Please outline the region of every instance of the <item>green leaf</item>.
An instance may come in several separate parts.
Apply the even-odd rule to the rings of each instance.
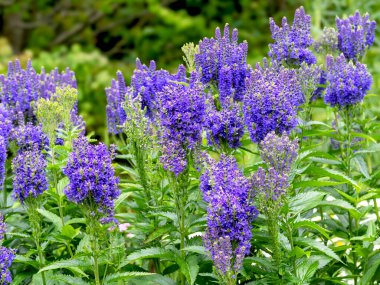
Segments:
[[[364,272],[363,277],[362,277],[360,285],[366,285],[371,284],[371,281],[377,270],[380,264],[380,259],[378,259],[372,263],[370,267],[369,265]]]
[[[63,225],[62,224],[61,218],[55,214],[51,212],[44,209],[37,209],[38,212],[43,216],[53,223],[57,228],[59,231],[61,230]]]
[[[344,200],[336,199],[335,200],[329,201],[324,200],[319,203],[319,206],[328,206],[337,207],[349,211],[353,217],[358,218],[360,217],[360,212],[350,204]]]
[[[72,239],[76,237],[80,232],[80,229],[75,229],[70,225],[66,224],[66,225],[62,227],[61,234],[66,237],[70,239]]]
[[[289,207],[290,211],[298,213],[304,212],[316,207],[326,194],[326,193],[315,191],[310,191],[302,193],[301,193],[290,199],[289,203]]]
[[[365,178],[370,179],[370,176],[367,165],[362,156],[355,156],[353,159],[354,162],[358,169],[363,175]]]
[[[328,230],[326,230],[314,222],[307,220],[301,220],[303,221],[298,221],[296,222],[292,225],[293,229],[297,229],[301,227],[303,227],[310,228],[316,230],[324,236],[324,237],[329,238],[327,231]]]
[[[182,249],[184,251],[196,253],[205,255],[207,254],[204,247],[202,246],[188,246]]]
[[[87,277],[87,274],[86,274],[77,267],[88,267],[92,265],[89,258],[81,259],[77,259],[73,258],[75,259],[62,260],[55,262],[52,263],[46,266],[39,270],[39,273],[50,270],[66,268],[64,269],[70,269],[82,274],[83,276]]]
[[[308,246],[314,249],[319,251],[324,254],[338,261],[343,263],[337,254],[335,254],[335,252],[328,247],[326,246],[322,243],[318,241],[312,239],[300,237],[295,237],[294,240],[295,243],[300,245],[308,247]]]
[[[104,280],[104,284],[108,284],[111,282],[119,281],[120,280],[124,280],[124,281],[129,279],[142,276],[146,276],[155,275],[155,273],[143,272],[124,272],[122,273],[116,273],[108,275]]]
[[[150,212],[154,215],[159,215],[167,218],[171,220],[175,223],[177,223],[178,218],[176,213],[172,212]]]
[[[61,274],[52,274],[52,276],[48,279],[54,281],[63,282],[66,284],[84,285],[88,285],[89,283],[80,278],[67,275]]]
[[[293,184],[293,188],[297,188],[314,187],[319,187],[334,186],[338,185],[345,184],[345,182],[329,181],[328,181],[309,180],[305,181],[301,181],[294,183]]]
[[[175,261],[177,256],[178,256],[178,252],[177,252],[173,250],[158,248],[146,248],[148,249],[144,249],[134,252],[128,256],[127,257],[124,263],[128,263],[139,259],[154,258],[160,258]]]
[[[122,193],[116,200],[114,204],[116,206],[114,206],[116,210],[120,205],[121,205],[123,201],[129,197],[132,193],[133,192],[125,192],[127,193]]]
[[[312,175],[317,175],[321,177],[327,176],[328,177],[333,178],[339,181],[350,183],[352,185],[358,190],[360,190],[361,186],[355,181],[343,173],[336,170],[314,166],[310,166],[307,171]]]
[[[58,182],[57,187],[57,191],[60,197],[63,197],[64,195],[64,190],[67,185],[68,185],[69,181],[68,177],[65,177],[61,179]]]
[[[360,137],[368,140],[374,143],[377,143],[376,139],[375,139],[371,136],[363,133],[359,133],[355,132],[350,134],[353,136],[351,137]]]

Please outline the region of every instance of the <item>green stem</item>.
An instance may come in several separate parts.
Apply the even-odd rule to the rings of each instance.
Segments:
[[[286,222],[287,228],[289,240],[292,251],[294,250],[293,233],[292,229],[289,222],[288,224],[287,220]],[[297,271],[296,258],[294,257],[292,257],[292,262],[294,274],[294,276],[297,276]]]
[[[36,201],[30,201],[26,202],[27,206],[27,210],[32,228],[32,235],[36,246],[39,259],[39,267],[41,270],[44,266],[44,258],[42,249],[40,245],[41,229],[39,221],[40,220],[38,214],[37,210],[38,206],[37,207]],[[47,285],[46,284],[45,272],[41,272],[42,281],[43,285]]]
[[[95,284],[97,285],[101,285],[99,272],[98,255],[98,247],[97,222],[96,218],[91,216],[91,213],[88,213],[88,222],[91,241],[91,249],[93,254],[94,268]]]
[[[271,237],[271,240],[273,249],[272,256],[276,266],[279,271],[281,264],[281,250],[279,242],[279,231],[278,218],[277,211],[274,212],[276,213],[272,213],[268,214],[267,220],[268,224],[268,231]]]
[[[379,212],[379,208],[378,207],[376,198],[373,199],[374,204],[375,212],[377,218],[377,222],[380,222]]]
[[[346,143],[346,150],[344,158],[344,160],[346,168],[346,175],[351,178],[351,143],[351,129],[352,127],[350,115],[351,108],[348,105],[344,110],[343,118],[344,120],[346,130],[344,138],[344,142]],[[356,250],[352,249],[353,265],[353,272],[352,272],[354,276],[354,285],[358,285],[358,277],[356,273],[357,260],[357,256],[355,251]],[[352,237],[353,235],[353,231],[352,218],[350,213],[348,213],[349,223],[350,236]],[[351,193],[353,189],[352,188],[350,184],[347,184],[347,194],[352,194],[357,195],[355,190],[355,193]],[[356,217],[354,217],[355,221],[355,225],[358,225],[358,221],[357,221]],[[354,244],[352,244],[352,247],[354,247]]]

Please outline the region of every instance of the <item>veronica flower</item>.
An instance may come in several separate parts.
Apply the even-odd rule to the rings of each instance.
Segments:
[[[19,148],[19,152],[22,152],[26,150],[31,150],[36,147],[41,151],[47,149],[49,145],[49,141],[48,138],[42,130],[42,126],[34,126],[30,121],[26,125],[21,122],[21,124],[13,129],[11,134],[10,139],[15,140],[17,145]]]
[[[83,204],[89,208],[94,216],[102,218],[102,221],[108,221],[112,220],[114,209],[114,200],[121,194],[118,188],[119,178],[116,177],[112,162],[113,153],[109,151],[103,143],[96,145],[89,144],[86,138],[82,136],[73,141],[73,150],[68,159],[67,164],[63,171],[65,175],[69,178],[69,183],[64,192],[69,200],[78,204]]]
[[[362,17],[358,11],[353,15],[344,19],[336,18],[336,23],[338,34],[338,48],[344,55],[348,60],[353,59],[355,60],[363,56],[366,49],[373,45],[375,37],[376,22],[369,20],[369,14],[367,13]]]
[[[326,57],[326,63],[327,73],[326,78],[328,83],[324,99],[325,103],[331,106],[337,106],[341,108],[361,102],[368,91],[370,90],[372,82],[372,76],[368,71],[366,65],[356,62],[356,64],[347,61],[343,54],[334,59],[331,55]]]
[[[270,18],[270,28],[274,42],[275,43],[269,45],[270,50],[268,55],[274,60],[280,62],[285,62],[291,65],[295,64],[298,65],[305,61],[308,65],[316,63],[316,59],[309,47],[314,43],[310,32],[311,28],[311,17],[305,13],[304,8],[300,7],[295,11],[294,20],[292,26],[289,25],[286,17],[282,18],[282,27],[277,26],[273,18]]]
[[[225,24],[223,37],[218,26],[215,32],[215,38],[205,38],[199,42],[199,52],[194,55],[196,68],[201,75],[201,80],[203,84],[211,83],[215,85],[219,91],[221,101],[233,98],[237,101],[242,101],[245,90],[245,79],[249,73],[249,67],[246,62],[248,49],[248,45],[247,42],[238,43],[238,30],[234,28],[230,36],[230,29],[228,24]]]
[[[202,128],[205,114],[205,96],[202,86],[196,77],[196,73],[193,73],[188,87],[182,84],[168,84],[158,96],[159,108],[159,118],[160,126],[159,135],[163,153],[161,158],[164,168],[172,172],[176,175],[184,171],[187,165],[187,154],[197,148],[201,141]]]
[[[252,71],[250,78],[247,79],[247,91],[244,98],[243,107],[245,122],[253,142],[259,142],[263,140],[267,134],[273,131],[279,134],[286,132],[290,132],[298,124],[297,115],[298,106],[303,103],[304,99],[296,69],[286,69],[282,67],[269,67],[265,61],[263,67],[257,65],[256,69]]]
[[[250,252],[251,228],[251,222],[257,215],[257,209],[252,205],[251,184],[238,167],[234,158],[221,155],[219,163],[207,157],[205,170],[201,177],[201,182],[200,186],[204,199],[208,203],[207,214],[207,229],[204,238],[205,247],[210,253],[217,271],[222,275],[228,272],[238,272],[241,266],[243,257]]]
[[[1,188],[4,192],[5,190],[3,188],[5,177],[5,173],[6,171],[5,166],[7,155],[7,146],[4,137],[0,136],[0,190]],[[1,228],[0,231],[1,233]]]
[[[46,176],[46,168],[47,164],[37,144],[34,144],[32,147],[21,152],[19,152],[12,162],[12,166],[14,175],[13,182],[13,198],[20,201],[22,203],[29,198],[35,198],[42,194],[46,190],[48,189],[48,182]]]
[[[2,246],[0,246],[0,284],[5,285],[11,284],[12,282],[11,274],[10,273],[9,268],[11,265],[15,257],[15,251]]]

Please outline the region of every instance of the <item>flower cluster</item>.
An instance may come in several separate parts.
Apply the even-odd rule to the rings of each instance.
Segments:
[[[3,105],[5,104],[0,103],[0,136],[4,137],[5,140],[7,140],[11,131],[12,127],[12,115],[10,111]]]
[[[132,97],[137,97],[138,93],[141,97],[141,104],[143,109],[146,108],[147,116],[152,117],[153,113],[156,109],[157,99],[157,94],[162,91],[167,84],[171,82],[186,82],[186,70],[184,66],[180,65],[176,74],[171,74],[167,71],[162,69],[157,71],[155,61],[151,60],[149,67],[141,63],[138,58],[136,61],[136,68],[133,73],[131,80],[131,87],[133,88],[134,96]]]
[[[50,98],[51,95],[55,93],[56,87],[60,86],[63,87],[67,86],[76,87],[76,83],[74,73],[68,69],[63,73],[59,73],[57,68],[50,73],[45,73],[44,69],[39,75],[32,66],[31,61],[28,62],[26,69],[22,69],[20,63],[17,59],[14,63],[10,62],[8,66],[8,72],[6,76],[0,74],[0,101],[4,103],[14,113],[22,112],[27,118],[32,118],[33,114],[31,103],[39,98]]]
[[[7,155],[7,147],[6,142],[3,136],[0,136],[0,189],[2,189],[4,183],[5,177],[5,166]],[[5,191],[4,188],[3,191]]]
[[[280,67],[269,67],[264,61],[264,67],[257,66],[247,81],[247,91],[245,95],[243,107],[245,122],[253,142],[261,142],[267,134],[273,131],[279,134],[290,131],[297,126],[297,110],[299,105],[303,102],[304,98],[296,70],[292,69],[287,69]]]
[[[321,67],[315,64],[311,65],[307,65],[306,63],[302,63],[300,67],[297,71],[298,71],[299,83],[301,87],[303,94],[303,99],[302,101],[308,104],[311,101],[319,97],[322,91],[324,90],[322,86],[319,86],[324,79],[323,76],[324,72]]]
[[[195,65],[197,70],[201,75],[201,80],[203,84],[214,83],[217,87],[219,91],[221,101],[232,98],[237,101],[241,101],[245,92],[245,79],[249,73],[249,67],[246,62],[247,58],[248,46],[247,42],[238,43],[238,30],[234,29],[230,38],[230,29],[228,24],[226,24],[224,30],[223,38],[219,26],[215,32],[215,38],[205,38],[199,42],[199,52],[194,55]]]
[[[327,79],[328,83],[324,100],[327,105],[343,107],[361,102],[366,94],[368,90],[370,90],[372,82],[372,77],[365,65],[358,62],[356,64],[347,61],[343,54],[334,59],[331,55],[326,57]]]
[[[205,121],[204,126],[207,132],[207,137],[209,144],[213,144],[219,147],[226,143],[230,148],[237,148],[241,145],[240,141],[244,133],[244,122],[242,114],[241,106],[236,102],[231,101],[228,106],[225,105],[221,110],[217,110],[211,97],[207,103],[207,116],[205,117]]]
[[[362,17],[358,11],[353,15],[344,19],[337,18],[336,23],[338,34],[338,48],[344,55],[348,59],[356,60],[364,55],[365,49],[373,45],[375,37],[376,21],[369,21],[369,14],[367,13]]]
[[[49,141],[47,135],[43,131],[41,126],[34,126],[30,121],[26,124],[21,123],[18,127],[16,127],[12,130],[10,138],[16,142],[20,152],[27,150],[31,150],[37,146],[39,151],[46,150],[49,145]]]
[[[197,78],[195,73],[192,73],[189,85],[177,84],[168,84],[163,91],[158,94],[159,107],[160,137],[163,153],[161,158],[164,168],[172,172],[177,175],[185,170],[187,164],[186,155],[189,150],[194,150],[201,141],[201,136],[205,113],[205,95],[201,84]]]
[[[291,167],[297,157],[298,149],[298,144],[296,140],[292,141],[289,138],[286,134],[279,136],[272,132],[270,132],[260,144],[260,153],[261,157],[268,167],[265,169],[260,167],[252,177],[252,182],[254,193],[258,196],[260,208],[266,211],[275,210],[270,208],[275,203],[279,204],[289,185],[289,178]]]
[[[324,27],[321,37],[316,41],[315,41],[313,46],[316,52],[319,53],[325,53],[325,54],[329,53],[333,53],[337,51],[338,51],[338,35],[337,31],[333,28],[328,27]]]
[[[300,7],[295,11],[294,20],[292,26],[290,27],[285,16],[282,20],[282,27],[277,26],[273,18],[270,18],[270,28],[274,42],[275,43],[269,45],[270,50],[268,55],[274,60],[280,62],[285,62],[291,65],[298,65],[305,61],[308,65],[316,63],[316,59],[309,47],[314,43],[310,33],[311,27],[311,17],[305,13],[304,8]]]
[[[46,190],[48,189],[48,183],[46,175],[46,166],[47,164],[37,144],[35,144],[30,148],[18,153],[17,155],[13,160],[12,164],[14,176],[13,181],[13,198],[16,200],[20,200],[21,203],[24,203],[27,199],[31,197],[35,198],[40,195]]]
[[[237,271],[241,265],[241,261],[245,254],[248,254],[250,250],[251,230],[251,223],[258,213],[256,209],[252,204],[252,197],[250,195],[251,184],[238,167],[235,159],[221,154],[220,162],[216,162],[210,158],[206,157],[206,165],[205,170],[201,177],[200,188],[203,193],[204,200],[208,203],[207,216],[207,232],[204,241],[206,248],[210,253],[215,265],[221,273],[228,271]],[[225,248],[227,256],[223,257],[220,256],[221,245],[231,243]],[[235,256],[231,259],[229,256]]]
[[[9,268],[11,265],[15,257],[15,251],[2,246],[0,246],[0,284],[4,285],[11,284],[12,282],[11,274],[10,273]]]
[[[5,232],[6,234],[7,227],[4,221],[4,217],[3,214],[0,213],[0,240],[1,242],[4,238]]]
[[[112,163],[113,152],[112,154],[103,143],[96,145],[90,145],[86,138],[82,136],[73,141],[73,151],[70,155],[66,166],[63,171],[65,175],[69,178],[69,184],[65,190],[65,194],[69,200],[79,204],[83,204],[91,210],[93,215],[107,216],[101,221],[108,221],[112,220],[114,208],[114,201],[120,194],[118,187],[119,179],[115,176],[115,172]]]

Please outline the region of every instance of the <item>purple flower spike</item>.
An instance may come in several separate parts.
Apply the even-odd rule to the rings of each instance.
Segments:
[[[205,170],[201,177],[201,182],[200,186],[204,199],[208,203],[207,216],[207,230],[203,240],[206,248],[210,253],[216,267],[222,275],[229,271],[238,271],[241,266],[241,262],[244,256],[249,253],[250,249],[251,231],[251,223],[258,213],[256,209],[252,204],[253,197],[250,194],[251,188],[251,184],[238,167],[235,158],[221,155],[219,163],[206,156],[206,161]],[[235,264],[231,263],[234,259]]]
[[[9,249],[5,247],[0,246],[0,280],[2,285],[7,285],[12,283],[12,280],[11,275],[9,269],[15,257],[15,251],[11,249]]]
[[[324,99],[326,104],[333,106],[343,107],[361,102],[368,91],[370,90],[372,82],[372,77],[365,65],[358,62],[356,64],[347,61],[343,54],[336,58],[336,60],[331,56],[326,56],[326,63],[327,73],[326,78],[328,83]]]
[[[27,199],[32,197],[35,198],[40,195],[46,190],[48,189],[48,183],[46,175],[46,167],[47,163],[38,146],[39,145],[34,145],[32,148],[18,153],[16,157],[13,160],[13,165],[12,165],[14,174],[13,183],[13,198],[20,201],[22,204]]]
[[[336,18],[336,23],[338,34],[338,48],[344,55],[348,59],[357,60],[358,58],[363,56],[366,49],[373,45],[375,37],[376,21],[369,21],[369,14],[367,13],[362,17],[358,11],[353,15],[344,19]]]
[[[268,133],[274,131],[278,134],[291,131],[297,124],[297,110],[299,105],[303,103],[304,97],[301,87],[298,81],[297,71],[293,69],[287,69],[280,67],[277,69],[269,66],[264,61],[264,68],[259,66],[252,72],[250,77],[247,81],[247,90],[243,104],[243,110],[246,124],[251,137],[252,141],[259,142],[263,140]]]
[[[303,62],[307,63],[308,65],[316,63],[316,58],[309,48],[313,43],[310,31],[311,29],[311,17],[305,13],[304,7],[300,7],[295,11],[294,20],[292,26],[290,27],[287,21],[286,17],[282,18],[282,27],[277,26],[273,18],[270,18],[270,28],[274,42],[275,43],[269,45],[270,50],[268,55],[274,60],[280,62],[285,62],[292,65],[299,65]]]
[[[69,179],[69,184],[65,190],[68,200],[80,204],[84,204],[94,211],[93,215],[101,214],[103,221],[111,221],[114,213],[114,200],[121,194],[118,188],[119,178],[115,177],[115,172],[112,163],[112,154],[104,144],[90,145],[85,137],[81,137],[73,141],[73,151],[70,155],[66,166],[63,172]]]
[[[224,34],[222,38],[219,27],[215,30],[215,38],[204,38],[199,44],[199,53],[195,54],[195,63],[197,71],[201,74],[201,82],[204,84],[213,83],[217,86],[220,93],[220,101],[227,100],[233,97],[235,101],[242,101],[245,90],[245,79],[249,72],[249,67],[246,62],[247,58],[248,46],[247,42],[238,43],[238,30],[234,29],[232,32],[232,36],[230,38],[230,29],[228,24],[226,24],[224,30]]]

